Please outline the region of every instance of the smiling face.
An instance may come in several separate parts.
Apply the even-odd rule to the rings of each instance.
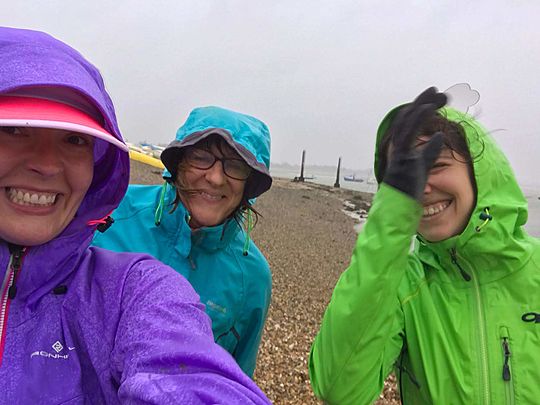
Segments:
[[[463,157],[447,148],[444,148],[429,174],[422,199],[423,213],[417,232],[430,242],[436,242],[444,240],[461,233],[468,223],[475,201],[475,197],[467,163]]]
[[[0,239],[24,246],[33,246],[45,243],[53,239],[63,231],[74,217],[92,181],[93,175],[93,137],[87,135],[55,129],[0,127]]]
[[[417,231],[425,240],[432,242],[438,242],[459,234],[464,230],[476,203],[476,187],[473,163],[474,159],[469,149],[466,132],[461,124],[450,120],[445,117],[443,112],[437,112],[420,126],[416,140],[416,148],[423,149],[432,135],[438,132],[443,134],[443,147],[439,156],[429,173],[422,198],[423,212]],[[392,147],[393,133],[389,129],[380,141],[377,151],[378,155],[377,178],[382,182],[389,161],[392,155]]]
[[[217,160],[209,169],[199,169],[181,161],[177,170],[177,187],[179,191],[180,200],[191,215],[189,226],[193,229],[218,225],[222,223],[236,211],[242,201],[246,180],[240,180],[232,178],[226,175],[223,169],[223,162]],[[210,152],[218,158],[242,159],[235,151],[219,138],[211,138],[207,143],[205,139],[194,146],[198,148],[202,148]]]

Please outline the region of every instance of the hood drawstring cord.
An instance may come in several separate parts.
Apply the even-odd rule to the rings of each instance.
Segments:
[[[113,211],[112,211],[102,218],[95,220],[91,220],[87,222],[88,227],[89,226],[93,226],[97,225],[96,229],[100,232],[103,233],[114,223],[114,219],[109,215],[111,215]]]
[[[243,249],[243,256],[247,256],[250,244],[250,234],[253,228],[252,220],[251,211],[250,209],[247,209],[246,233],[246,237]]]
[[[155,216],[154,221],[156,226],[159,226],[162,218],[164,205],[164,201],[167,189],[168,183],[169,182],[165,181],[162,186],[158,205],[155,211]]]
[[[489,214],[489,207],[485,207],[483,212],[480,213],[479,218],[484,222],[475,228],[476,232],[480,232],[485,225],[494,218]]]

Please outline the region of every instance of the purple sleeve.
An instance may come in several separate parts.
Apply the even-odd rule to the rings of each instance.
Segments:
[[[243,373],[232,357],[213,340],[210,318],[206,314],[198,296],[187,281],[172,269],[155,261],[146,260],[136,264],[131,270],[125,282],[122,298],[122,314],[119,321],[112,357],[112,371],[119,384],[119,400],[123,403],[178,404],[269,404],[270,402],[252,380]]]

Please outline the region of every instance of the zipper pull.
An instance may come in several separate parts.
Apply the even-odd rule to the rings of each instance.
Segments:
[[[11,267],[13,271],[13,281],[12,285],[8,288],[8,299],[14,299],[16,295],[17,291],[16,282],[17,273],[18,273],[21,267],[23,254],[24,254],[25,248],[19,246],[15,246],[10,250],[12,254],[12,258]]]
[[[511,374],[509,364],[509,359],[511,355],[511,352],[509,347],[508,338],[504,337],[502,342],[504,357],[504,362],[503,366],[502,377],[504,381],[510,381],[511,377]]]
[[[8,298],[10,299],[14,299],[16,297],[17,289],[15,284],[13,284],[9,287],[8,294]]]
[[[471,276],[461,267],[457,260],[457,256],[455,248],[452,248],[450,251],[451,259],[452,263],[458,268],[461,274],[465,281],[469,281],[471,280]]]

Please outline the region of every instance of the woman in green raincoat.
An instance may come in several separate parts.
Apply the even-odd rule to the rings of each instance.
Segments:
[[[358,238],[349,267],[340,277],[311,350],[309,369],[312,386],[317,396],[332,404],[368,404],[377,399],[390,372],[396,372],[403,402],[409,404],[537,404],[540,393],[540,243],[522,229],[527,219],[527,204],[506,159],[493,140],[474,118],[446,106],[446,96],[430,87],[412,103],[396,108],[385,117],[378,130],[375,168],[379,185],[369,216]],[[411,239],[415,235],[414,251],[410,252]]]

